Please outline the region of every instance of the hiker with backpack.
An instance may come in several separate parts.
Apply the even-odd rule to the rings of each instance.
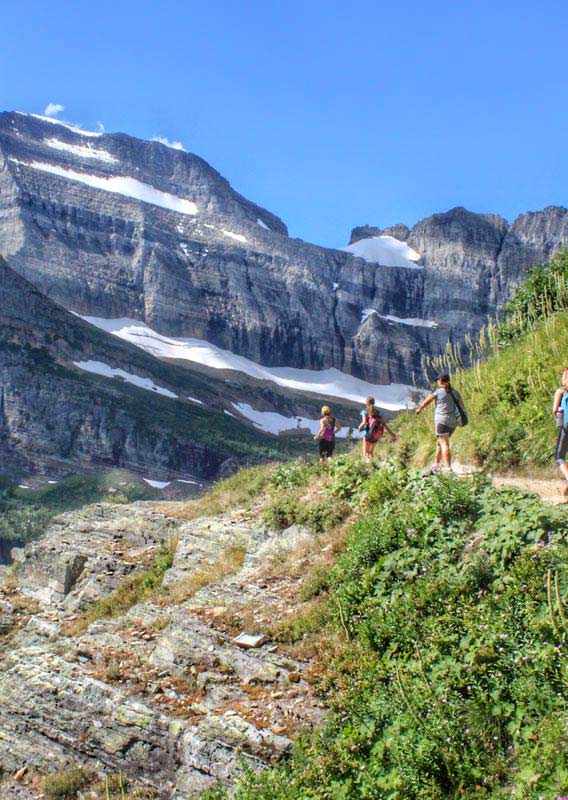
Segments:
[[[364,432],[363,443],[363,454],[366,459],[372,459],[374,450],[377,443],[383,435],[386,429],[392,441],[396,440],[396,435],[388,426],[385,420],[380,413],[379,409],[375,405],[375,399],[372,397],[366,397],[365,409],[361,413],[363,419],[357,430]]]
[[[436,452],[435,461],[432,467],[433,471],[437,471],[442,468],[451,470],[450,438],[458,425],[464,426],[468,424],[468,420],[460,393],[452,388],[449,374],[443,373],[438,376],[436,390],[428,395],[415,411],[418,416],[430,403],[435,402],[434,424],[436,439]]]
[[[561,386],[555,393],[553,403],[553,413],[556,419],[558,430],[558,435],[555,456],[556,463],[565,480],[565,485],[563,489],[563,496],[568,499],[568,466],[566,463],[566,456],[568,452],[568,368],[566,368],[563,373],[561,380]]]
[[[335,437],[337,432],[341,431],[341,426],[335,417],[332,416],[329,406],[323,406],[321,410],[322,417],[320,421],[320,429],[314,437],[315,441],[319,440],[319,446],[320,462],[327,460],[332,458],[335,445]]]

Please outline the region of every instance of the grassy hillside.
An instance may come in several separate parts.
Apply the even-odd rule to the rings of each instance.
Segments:
[[[287,628],[288,640],[319,655],[318,683],[332,711],[323,731],[306,734],[287,761],[260,775],[249,774],[236,792],[236,800],[441,800],[445,798],[554,798],[568,793],[568,677],[566,654],[568,634],[568,509],[547,507],[537,498],[512,490],[495,490],[484,477],[458,478],[451,475],[427,475],[392,462],[374,465],[343,456],[327,475],[317,466],[314,475],[294,464],[265,476],[265,514],[284,498],[303,498],[303,515],[316,505],[329,511],[347,504],[353,519],[348,532],[335,543],[340,552],[331,568],[321,561],[325,554],[315,546],[311,566],[298,591],[298,606],[309,611],[298,612]],[[222,789],[208,795],[222,798]],[[249,475],[257,487],[259,475]]]
[[[428,365],[431,375],[443,369],[451,372],[453,385],[462,393],[470,418],[469,427],[457,431],[452,441],[453,452],[460,461],[477,463],[490,468],[500,468],[551,463],[555,445],[556,427],[551,413],[553,392],[559,386],[562,369],[568,365],[568,251],[564,251],[553,259],[549,268],[536,267],[510,301],[500,322],[489,327],[476,342],[470,343],[471,368],[464,369],[458,354],[450,348],[445,356]],[[412,413],[401,415],[397,421],[402,453],[414,464],[422,464],[431,459],[434,449],[433,422],[433,406],[420,417]]]
[[[458,430],[452,439],[452,449],[455,457],[463,462],[477,463],[492,468],[506,468],[512,466],[551,463],[556,437],[555,422],[551,414],[553,393],[559,385],[562,369],[568,361],[568,312],[561,312],[537,323],[534,329],[519,336],[516,341],[503,348],[496,346],[486,360],[479,361],[470,369],[454,368],[451,372],[453,385],[461,392],[468,411],[469,426]],[[401,438],[399,445],[414,464],[422,464],[432,458],[435,442],[433,431],[433,405],[418,418],[413,412],[399,416],[395,425]]]

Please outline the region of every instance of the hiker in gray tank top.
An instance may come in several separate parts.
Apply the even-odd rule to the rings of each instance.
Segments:
[[[448,373],[443,373],[438,377],[436,389],[425,398],[416,411],[417,416],[425,408],[433,402],[435,402],[434,424],[436,437],[436,452],[435,461],[432,466],[433,472],[443,468],[450,470],[451,466],[450,438],[458,424],[459,419],[463,425],[468,424],[461,395],[451,385]]]
[[[452,393],[448,392],[445,387],[438,387],[433,393],[435,400],[435,404],[434,422],[455,429],[457,423],[458,411],[454,397],[456,397],[459,403],[463,405],[461,395],[456,390],[452,390]]]

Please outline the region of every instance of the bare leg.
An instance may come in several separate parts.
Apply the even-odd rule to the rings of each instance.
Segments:
[[[441,458],[443,462],[445,468],[451,469],[451,456],[449,440],[449,435],[443,435],[438,437],[438,440],[441,453]]]
[[[565,480],[565,484],[563,488],[563,495],[568,498],[568,464],[564,463],[559,465],[559,469]]]
[[[436,444],[435,466],[440,466],[442,461],[442,450],[441,446],[440,437],[437,437]]]

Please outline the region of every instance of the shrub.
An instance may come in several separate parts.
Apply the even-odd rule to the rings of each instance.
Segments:
[[[44,781],[43,790],[46,796],[50,800],[75,800],[79,791],[85,788],[93,781],[94,773],[92,770],[77,766],[69,768],[47,776]]]

